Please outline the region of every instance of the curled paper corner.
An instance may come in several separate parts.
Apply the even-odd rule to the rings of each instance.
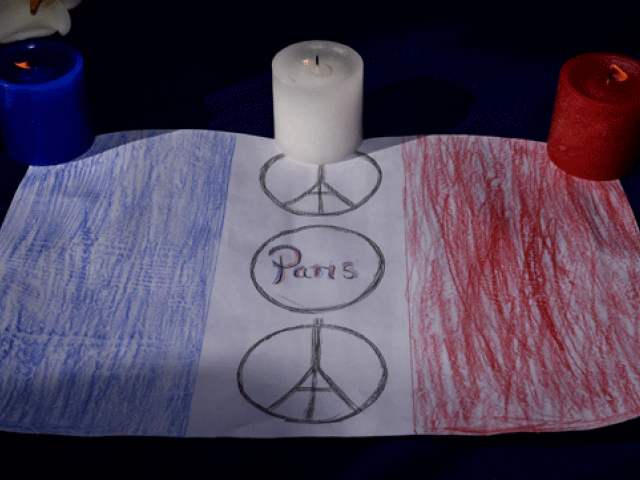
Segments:
[[[30,0],[0,0],[0,44],[4,44],[32,38],[48,36],[58,32],[62,35],[66,35],[70,31],[71,20],[68,10],[77,6],[82,0],[42,0],[36,15],[32,15],[30,11]]]

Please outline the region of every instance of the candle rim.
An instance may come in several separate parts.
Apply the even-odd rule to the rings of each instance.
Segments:
[[[21,51],[25,49],[34,50],[41,46],[49,45],[59,47],[67,52],[72,54],[71,67],[68,71],[55,78],[41,82],[31,83],[18,83],[10,81],[0,76],[0,85],[14,89],[30,89],[47,90],[51,88],[57,88],[62,85],[68,83],[68,77],[72,78],[78,75],[83,69],[83,57],[77,49],[70,45],[64,43],[51,40],[41,40],[30,40],[12,45],[0,51],[0,61],[9,60],[12,64],[11,55]],[[28,47],[35,44],[35,47]]]
[[[582,100],[608,106],[616,106],[617,110],[637,109],[640,105],[640,86],[637,93],[633,95],[604,96],[600,98],[590,95],[587,92],[583,91],[584,85],[575,81],[573,72],[590,59],[601,61],[608,71],[611,63],[615,63],[625,70],[627,74],[633,72],[640,76],[640,61],[633,58],[620,54],[604,52],[590,52],[573,57],[565,62],[562,67],[560,76],[565,78],[567,82],[572,88],[572,92],[578,95]],[[640,83],[639,77],[634,77],[633,83]],[[625,82],[619,82],[621,84],[631,80],[633,76],[629,75]]]
[[[333,88],[337,85],[343,84],[353,78],[358,76],[364,70],[364,61],[357,51],[347,45],[328,40],[308,40],[295,43],[287,46],[278,51],[271,61],[272,77],[274,76],[287,85],[306,90],[323,90]],[[285,51],[306,45],[315,43],[331,45],[331,47],[345,49],[352,54],[355,60],[353,71],[348,75],[339,81],[320,85],[305,85],[292,82],[278,71],[276,63],[281,59]]]

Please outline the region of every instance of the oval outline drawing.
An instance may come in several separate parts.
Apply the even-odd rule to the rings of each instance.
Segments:
[[[338,310],[345,308],[362,300],[368,296],[376,289],[383,277],[385,268],[385,263],[384,256],[380,248],[374,242],[364,235],[358,232],[341,227],[330,225],[309,225],[290,230],[286,230],[270,238],[261,245],[253,256],[250,266],[250,272],[252,281],[257,291],[268,301],[282,308],[292,312],[299,313],[313,314]],[[355,235],[366,241],[374,251],[378,257],[378,268],[373,277],[373,280],[362,293],[357,298],[342,304],[325,307],[314,307],[310,308],[294,307],[285,304],[270,296],[259,284],[255,275],[255,268],[259,256],[268,244],[281,237],[313,228],[326,228]]]

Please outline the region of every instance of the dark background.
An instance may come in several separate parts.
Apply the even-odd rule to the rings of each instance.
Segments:
[[[583,1],[567,5],[536,3],[498,8],[483,2],[431,6],[430,2],[391,2],[353,6],[347,3],[287,6],[270,3],[100,1],[86,0],[71,12],[72,26],[69,35],[48,37],[74,46],[82,52],[95,134],[144,129],[213,129],[273,137],[270,61],[279,50],[300,40],[325,39],[349,45],[362,55],[365,65],[364,137],[424,134],[471,134],[546,141],[561,65],[572,56],[595,51],[621,53],[640,60],[640,38],[634,15],[621,4],[602,2],[596,10],[589,10]],[[581,432],[503,434],[488,437],[428,436],[340,439],[190,439],[131,437],[91,438],[0,433],[4,466],[19,465],[25,474],[76,473],[131,474],[163,477],[276,475],[287,478],[388,478],[392,477],[506,479],[560,478],[565,479],[638,478],[640,474],[640,419],[604,428]],[[0,221],[4,216],[27,167],[4,158],[0,143]],[[640,181],[637,174],[621,181],[637,219],[640,211]]]

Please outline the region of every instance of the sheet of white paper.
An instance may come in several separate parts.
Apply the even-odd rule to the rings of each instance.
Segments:
[[[640,416],[640,234],[619,182],[591,182],[567,176],[549,161],[544,143],[467,135],[365,140],[357,156],[340,163],[314,168],[280,157],[274,140],[212,131],[119,132],[97,140],[92,149],[76,161],[52,167],[30,167],[14,198],[0,232],[0,429],[22,432],[91,435],[229,436],[252,437],[430,434],[475,434],[596,428]]]
[[[404,174],[399,158],[399,146],[380,151],[380,142],[365,142],[359,154],[346,161],[322,167],[303,165],[281,156],[273,140],[239,135],[231,171],[227,215],[228,221],[223,233],[187,435],[192,436],[224,435],[246,437],[407,434],[412,433],[412,410],[408,320],[404,291],[406,283],[402,193]]]

